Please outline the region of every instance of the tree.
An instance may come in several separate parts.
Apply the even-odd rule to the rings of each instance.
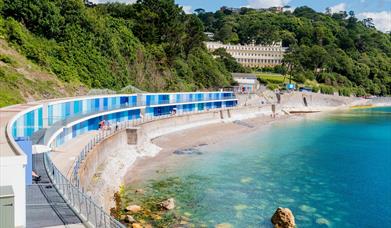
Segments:
[[[204,14],[205,12],[205,10],[201,8],[198,8],[194,10],[197,14]]]
[[[133,31],[135,34],[142,42],[152,44],[152,43],[163,44],[167,53],[167,56],[172,60],[174,56],[180,53],[186,28],[184,22],[185,15],[181,8],[175,4],[174,0],[138,0],[136,4],[134,4],[134,13],[131,18],[136,22]]]
[[[363,24],[368,28],[375,28],[375,26],[372,18],[365,18],[367,19],[363,19]]]
[[[250,72],[250,69],[248,69],[244,67],[240,64],[223,48],[219,48],[213,52],[213,55],[218,57],[217,60],[221,62],[229,72],[236,73],[245,73]]]
[[[187,16],[186,27],[186,37],[184,43],[184,48],[186,55],[187,56],[192,49],[196,47],[202,47],[203,45],[203,41],[207,40],[206,39],[204,32],[203,34],[204,29],[203,25],[199,18],[197,16],[193,15],[189,15]]]
[[[6,17],[12,17],[21,22],[29,29],[33,31],[38,33],[43,34],[48,38],[53,38],[60,35],[64,21],[64,19],[60,12],[60,8],[56,7],[56,1],[44,0],[39,0],[31,2],[26,0],[4,0],[4,7],[2,10],[2,14]]]
[[[238,42],[238,38],[237,34],[232,31],[233,29],[234,28],[230,25],[226,23],[225,23],[217,33],[216,36],[216,38],[220,40],[224,43],[236,43]]]

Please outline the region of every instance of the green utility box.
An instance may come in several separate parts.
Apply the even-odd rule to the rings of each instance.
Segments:
[[[14,222],[14,194],[12,186],[0,186],[0,227],[3,228],[13,228],[15,227]]]

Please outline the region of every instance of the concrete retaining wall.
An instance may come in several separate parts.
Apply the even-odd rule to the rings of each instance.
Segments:
[[[126,130],[122,130],[104,140],[98,144],[91,150],[83,163],[82,162],[79,172],[80,184],[81,188],[82,186],[85,190],[92,180],[95,173],[96,173],[99,166],[101,164],[109,157],[111,153],[117,150],[127,144],[128,140]]]
[[[281,105],[285,108],[293,108],[295,109],[306,108],[304,101],[304,97],[306,99],[308,107],[311,108],[317,108],[324,109],[330,107],[335,108],[348,105],[355,101],[361,100],[357,98],[339,96],[333,95],[329,95],[314,93],[308,93],[294,92],[292,93],[288,93],[281,96]]]
[[[137,138],[137,147],[140,154],[145,154],[141,151],[148,150],[146,145],[150,144],[152,139],[167,134],[178,131],[215,123],[226,121],[230,121],[243,119],[254,118],[260,115],[270,115],[271,111],[271,105],[266,105],[262,107],[249,106],[247,107],[236,108],[228,110],[214,111],[181,116],[174,116],[162,119],[158,119],[137,125],[137,129],[129,130],[122,130],[111,136],[100,143],[90,152],[85,160],[82,164],[79,171],[81,188],[88,189],[88,188],[92,182],[94,175],[97,171],[100,165],[104,163],[110,156],[110,154],[114,153],[122,148],[131,142],[134,143]]]

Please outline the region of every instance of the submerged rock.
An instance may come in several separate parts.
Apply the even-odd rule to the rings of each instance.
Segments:
[[[143,228],[141,224],[137,223],[133,223],[132,226],[132,228]]]
[[[175,150],[173,153],[177,155],[202,155],[202,152],[195,148],[186,148],[188,149],[183,149]]]
[[[125,208],[127,209],[125,210],[129,211],[133,213],[139,213],[137,212],[141,211],[141,207],[137,205],[131,205]]]
[[[317,209],[313,207],[306,205],[302,205],[299,207],[303,212],[310,213],[315,213]]]
[[[216,225],[215,228],[233,228],[233,225],[228,223],[223,223]]]
[[[328,220],[324,218],[318,218],[316,221],[317,224],[329,226],[330,224],[329,220]]]
[[[130,215],[127,215],[125,219],[125,221],[129,223],[133,223],[137,221]]]
[[[165,209],[167,210],[171,210],[175,208],[175,202],[174,198],[170,198],[160,203],[160,206]]]
[[[142,189],[137,189],[136,188],[135,193],[139,194],[143,194],[146,192]]]
[[[295,226],[295,220],[293,214],[289,208],[278,208],[274,214],[271,219],[271,221],[274,226],[274,228],[294,228]]]

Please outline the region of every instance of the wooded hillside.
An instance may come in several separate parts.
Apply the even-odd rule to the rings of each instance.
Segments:
[[[205,27],[205,31],[215,33],[215,39],[227,43],[236,43],[247,44],[253,41],[259,44],[269,44],[282,41],[283,46],[290,48],[290,53],[286,55],[284,61],[286,66],[291,66],[292,73],[296,81],[303,82],[316,79],[318,82],[337,87],[344,87],[354,89],[358,95],[369,93],[379,95],[391,94],[391,35],[376,30],[371,19],[358,20],[353,11],[336,13],[332,14],[331,12],[319,13],[308,7],[300,7],[291,12],[278,13],[265,10],[258,10],[243,8],[238,12],[234,12],[228,9],[224,9],[214,12],[206,12],[200,8],[196,10]]]
[[[231,76],[221,61],[216,60],[208,53],[203,44],[204,38],[202,22],[194,15],[186,15],[181,8],[175,4],[173,0],[142,0],[135,4],[130,5],[120,4],[110,4],[94,6],[86,6],[82,0],[5,0],[1,6],[0,34],[5,39],[15,48],[29,59],[55,74],[63,81],[71,83],[81,83],[91,88],[107,88],[118,90],[128,85],[132,85],[146,91],[187,91],[199,89],[206,89],[229,85],[231,81]]]

